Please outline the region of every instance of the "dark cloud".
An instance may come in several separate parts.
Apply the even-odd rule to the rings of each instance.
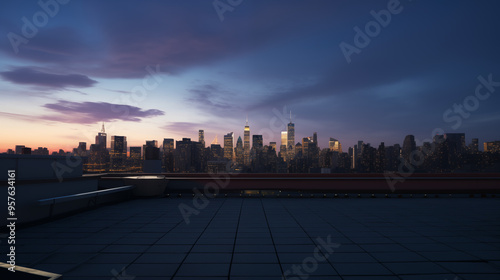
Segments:
[[[45,107],[59,114],[55,115],[41,116],[41,118],[48,120],[70,123],[90,124],[103,121],[108,122],[117,120],[126,121],[139,122],[144,118],[148,118],[165,115],[163,111],[155,109],[144,110],[140,108],[132,106],[115,104],[103,102],[81,102],[60,101],[56,103],[43,105]]]
[[[68,20],[65,26],[49,25],[40,30],[28,43],[19,45],[19,53],[14,53],[8,39],[0,42],[0,50],[18,59],[54,64],[63,69],[74,70],[100,77],[119,78],[134,78],[146,76],[147,72],[143,69],[148,65],[160,65],[163,71],[173,74],[183,71],[190,67],[208,64],[225,58],[252,51],[280,38],[287,37],[295,32],[300,31],[322,19],[330,17],[336,21],[346,17],[342,12],[342,8],[327,10],[324,5],[331,6],[328,2],[313,5],[300,1],[252,1],[251,5],[246,3],[241,4],[235,11],[225,13],[225,22],[220,21],[212,2],[202,1],[185,2],[179,1],[166,2],[148,1],[144,2],[124,1],[118,3],[111,1],[88,1],[81,3],[66,5],[61,13],[65,15],[80,13],[92,15],[91,21],[81,22],[82,18],[78,16]],[[18,31],[22,25],[16,16],[7,21],[11,29],[5,31]]]
[[[18,84],[30,85],[47,87],[52,88],[80,87],[80,88],[93,86],[97,82],[84,75],[76,74],[54,74],[45,72],[31,68],[25,67],[21,67],[8,71],[0,72],[0,76],[5,80]]]
[[[218,113],[222,111],[239,111],[241,110],[239,102],[236,93],[230,90],[226,89],[218,83],[212,82],[207,82],[193,87],[188,91],[192,94],[186,98],[188,102],[197,105],[199,109],[207,112]]]

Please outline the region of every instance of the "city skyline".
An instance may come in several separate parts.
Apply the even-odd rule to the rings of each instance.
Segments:
[[[500,53],[496,50],[500,21],[495,13],[500,4],[495,1],[434,3],[431,10],[423,1],[360,1],[355,4],[330,1],[307,3],[300,1],[241,1],[223,13],[207,1],[132,2],[64,1],[47,0],[43,1],[3,1],[0,15],[3,20],[0,30],[5,35],[0,44],[0,94],[2,98],[0,117],[5,132],[0,141],[0,153],[19,144],[69,150],[80,141],[91,143],[97,127],[104,121],[109,135],[127,135],[128,146],[141,146],[145,139],[184,138],[196,139],[198,129],[205,129],[207,144],[217,135],[220,139],[231,130],[244,139],[241,127],[248,115],[252,134],[262,134],[265,142],[280,142],[280,132],[286,130],[289,110],[293,111],[296,135],[306,137],[317,131],[319,145],[327,148],[330,137],[338,139],[344,147],[352,147],[359,140],[390,145],[401,143],[405,135],[412,134],[417,140],[431,139],[437,127],[448,133],[461,132],[485,142],[500,140],[500,131],[491,128],[500,126],[498,87]]]
[[[387,145],[402,144],[405,136],[414,134],[407,134],[405,135],[401,135],[400,139],[394,139],[394,142],[384,141],[383,137],[380,142],[371,141],[365,137],[361,136],[356,139],[359,139],[349,144],[341,140],[343,137],[336,136],[320,135],[318,142],[320,147],[329,147],[331,139],[332,137],[346,147],[354,147],[358,141],[363,141],[374,145],[383,142]],[[0,153],[4,153],[11,149],[17,145],[23,145],[27,147],[42,147],[47,148],[51,151],[57,151],[60,149],[67,151],[71,151],[74,147],[73,142],[66,142],[60,145],[56,144],[51,146],[38,144],[38,140],[34,140],[22,141],[14,144],[13,146],[3,145],[5,143],[0,143]],[[162,137],[156,140],[170,139],[179,140],[183,138],[198,139],[199,135],[199,130],[202,130],[206,133],[203,135],[214,136],[211,138],[206,138],[210,141],[205,142],[205,147],[210,147],[210,142],[214,141],[216,137],[222,140],[218,140],[219,144],[223,145],[223,138],[225,133],[219,134],[199,128],[192,131],[188,131],[189,135],[182,135],[178,138],[168,137]],[[466,137],[466,142],[469,143],[474,139],[478,138],[480,143],[498,141],[500,137],[482,140],[477,137],[472,136],[465,133]],[[279,143],[282,136],[282,132],[286,134],[287,130],[276,132],[276,136],[270,139],[264,139],[264,143],[275,142]],[[128,146],[141,146],[150,138],[138,139],[139,137],[132,138],[131,144]],[[421,138],[415,137],[416,141],[421,144],[430,140],[432,140],[432,137]],[[244,133],[239,133],[235,130],[233,130],[235,140],[239,137],[244,137]],[[80,142],[92,143],[92,138],[96,136],[94,135],[86,140],[81,138],[77,143]],[[108,135],[124,136],[129,137],[127,133],[120,133],[112,134],[107,131]],[[270,130],[264,129],[260,129],[255,132],[267,132]],[[310,135],[303,135],[303,137],[311,137],[316,131],[310,133]],[[449,131],[441,131],[445,133],[457,133],[451,130]],[[295,142],[296,144],[303,138],[299,137]],[[233,147],[236,147],[236,141],[234,141]],[[251,133],[250,135],[262,135]],[[95,134],[98,130],[96,129],[93,133]],[[480,146],[480,150],[483,150],[482,146]],[[277,135],[281,135],[278,139]]]
[[[194,141],[189,138],[183,138],[177,141],[171,138],[164,138],[162,142],[155,140],[146,140],[143,146],[130,146],[127,153],[127,136],[111,135],[109,148],[104,124],[95,137],[95,144],[90,144],[87,150],[87,142],[79,142],[78,147],[69,152],[62,150],[51,154],[63,156],[68,160],[72,158],[78,162],[83,162],[84,172],[95,173],[109,172],[182,173],[218,173],[222,172],[251,173],[342,173],[350,172],[375,173],[393,174],[396,170],[400,174],[424,173],[433,172],[441,173],[468,172],[498,172],[500,149],[500,141],[485,142],[480,146],[478,138],[473,138],[470,144],[466,142],[465,133],[447,133],[435,135],[431,140],[419,144],[413,135],[406,135],[402,144],[386,145],[383,141],[378,146],[360,140],[357,144],[343,151],[342,144],[338,139],[330,138],[327,148],[321,148],[317,143],[318,136],[315,131],[312,136],[303,137],[301,142],[295,143],[295,126],[290,116],[290,121],[287,126],[287,130],[281,133],[281,144],[278,151],[276,141],[265,145],[263,135],[252,134],[252,144],[249,143],[251,130],[247,121],[244,128],[245,146],[241,137],[234,143],[234,131],[224,135],[223,142],[219,144],[216,137],[209,147],[205,145],[205,130],[198,130],[198,141]],[[47,148],[39,147],[35,149],[16,144],[15,149],[9,149],[7,154],[36,155],[49,155]],[[484,152],[479,148],[484,146]]]
[[[166,141],[174,141],[168,144],[171,149],[178,148],[173,144],[177,141],[181,141],[185,139],[190,139],[190,141],[201,143],[203,148],[210,148],[213,144],[220,145],[223,150],[226,145],[233,147],[231,153],[235,156],[237,144],[236,138],[241,142],[245,158],[250,154],[250,150],[253,146],[254,136],[261,136],[262,140],[263,146],[270,146],[274,143],[274,148],[277,154],[283,149],[287,150],[287,155],[282,157],[290,156],[288,150],[291,145],[302,144],[304,139],[317,143],[319,149],[328,148],[331,150],[346,153],[348,149],[353,148],[361,143],[376,147],[380,144],[388,146],[398,145],[402,147],[408,142],[414,143],[416,146],[412,148],[422,147],[426,142],[430,143],[434,141],[437,136],[444,136],[447,134],[464,135],[464,147],[472,144],[476,144],[479,151],[484,151],[484,144],[494,142],[500,142],[500,140],[480,141],[477,137],[469,136],[465,133],[459,132],[445,132],[442,134],[437,134],[433,137],[422,140],[417,138],[412,134],[405,135],[400,142],[388,143],[384,141],[377,143],[373,143],[364,139],[359,139],[353,146],[347,146],[341,141],[333,137],[328,137],[328,142],[323,147],[317,140],[317,132],[314,132],[310,135],[296,138],[288,139],[288,129],[281,132],[281,141],[286,143],[285,147],[275,146],[280,142],[264,139],[262,134],[253,134],[247,121],[240,136],[234,132],[230,132],[223,136],[223,140],[219,142],[217,135],[209,145],[205,140],[205,130],[200,128],[197,132],[197,137],[189,137],[185,136],[177,139],[168,137],[153,140],[143,139],[140,145],[127,145],[127,134],[116,135],[112,135],[105,131],[105,123],[102,123],[101,129],[95,136],[95,144],[100,146],[103,141],[104,146],[107,150],[112,151],[114,137],[123,138],[125,148],[129,154],[131,148],[144,147],[144,143],[155,142],[157,147],[162,148]],[[18,153],[17,148],[29,148],[33,150],[42,148],[57,154],[61,149],[66,153],[71,153],[72,150],[79,149],[81,145],[88,145],[89,149],[93,142],[78,141],[79,145],[76,148],[70,144],[67,145],[73,147],[66,150],[61,148],[50,149],[46,147],[38,145],[31,145],[17,144],[13,147],[9,148],[5,151],[0,151],[0,153],[7,153],[9,150]],[[296,124],[289,121],[293,128]],[[230,142],[225,142],[227,138]],[[228,159],[230,157],[223,156]],[[344,150],[341,149],[344,145]],[[296,156],[293,153],[292,157]]]

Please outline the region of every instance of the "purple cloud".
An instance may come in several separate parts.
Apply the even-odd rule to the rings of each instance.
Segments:
[[[200,107],[199,108],[208,112],[233,111],[238,111],[241,109],[235,97],[236,93],[230,90],[224,88],[220,85],[214,82],[208,82],[208,83],[197,85],[188,90],[192,94],[186,98],[186,100]]]
[[[116,120],[127,121],[140,122],[142,118],[149,118],[164,115],[163,111],[155,109],[143,110],[138,107],[126,105],[115,104],[104,102],[81,102],[60,101],[56,103],[43,105],[45,107],[59,114],[56,115],[42,116],[43,119],[68,123],[73,123],[90,124],[103,121],[108,122]]]
[[[198,130],[201,126],[199,123],[183,122],[172,122],[168,124],[163,126],[163,129],[165,129],[169,131],[173,130],[174,131],[194,131]]]
[[[225,15],[226,19],[231,17],[231,24],[221,23],[211,2],[200,1],[196,4],[183,2],[159,2],[147,1],[139,4],[131,1],[118,4],[114,2],[91,1],[63,7],[65,14],[92,14],[91,25],[76,16],[62,26],[57,24],[46,27],[27,43],[21,45],[19,53],[15,55],[8,40],[0,41],[0,51],[21,60],[54,65],[61,69],[89,74],[96,77],[115,78],[139,78],[148,75],[144,68],[148,65],[161,65],[162,71],[172,74],[181,72],[190,67],[209,64],[224,58],[250,52],[280,38],[290,36],[296,29],[287,27],[287,20],[293,20],[298,28],[309,23],[312,18],[340,18],[344,14],[340,12],[335,16],[321,5],[313,5],[299,1],[268,2],[264,1],[243,7],[233,13]],[[19,34],[19,18],[11,15],[4,23]],[[280,14],[280,21],[276,20],[276,14]]]
[[[26,67],[21,67],[8,71],[0,72],[0,76],[5,80],[18,84],[42,86],[52,88],[81,87],[89,87],[93,86],[97,82],[84,75],[76,74],[56,74],[48,73]]]

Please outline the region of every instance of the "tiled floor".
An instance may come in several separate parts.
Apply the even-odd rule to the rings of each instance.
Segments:
[[[500,279],[500,199],[490,198],[335,198],[219,198],[203,201],[190,198],[161,198],[130,201],[100,208],[39,226],[17,230],[17,261],[20,265],[63,274],[63,279],[109,279],[124,280],[158,279],[282,279],[283,275],[288,279],[341,279],[350,280],[363,279],[444,280],[465,279],[469,280]],[[187,224],[178,207],[192,213]],[[6,242],[1,242],[2,253],[6,250]]]

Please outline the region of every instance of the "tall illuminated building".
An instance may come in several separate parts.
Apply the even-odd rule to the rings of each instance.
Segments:
[[[295,156],[295,127],[293,122],[292,124],[291,114],[291,110],[290,113],[290,122],[287,126],[287,151],[288,157],[289,159],[293,159]]]
[[[280,153],[282,158],[286,161],[287,159],[287,131],[282,131],[281,134],[281,138]]]
[[[173,152],[174,148],[174,139],[170,138],[164,138],[162,148],[163,148],[162,152],[165,153]]]
[[[204,149],[205,147],[204,132],[204,130],[199,130],[199,140],[198,143],[199,141]]]
[[[233,160],[234,150],[234,134],[235,133],[231,132],[225,135],[224,136],[224,158],[226,158],[228,160]]]
[[[251,161],[250,156],[250,129],[248,123],[248,118],[247,116],[246,124],[244,130],[244,142],[243,146],[244,152],[244,163],[245,165],[249,165]]]
[[[142,152],[142,148],[141,146],[138,146],[134,147],[130,147],[130,155],[128,159],[128,167],[130,171],[137,172],[141,170],[142,168],[142,155],[141,157]]]
[[[105,172],[108,167],[107,165],[108,161],[108,155],[106,141],[107,143],[107,135],[105,131],[104,122],[101,130],[95,138],[95,144],[92,144],[90,148],[90,155],[88,167],[88,170],[95,172]]]
[[[120,155],[126,155],[127,153],[127,143],[126,136],[111,136],[111,154]]]
[[[95,143],[99,150],[104,151],[107,149],[107,134],[105,133],[105,129],[104,124],[103,122],[101,132],[99,132],[95,139]]]
[[[334,138],[330,138],[329,143],[329,148],[331,151],[336,152],[342,153],[342,147],[340,141]]]

